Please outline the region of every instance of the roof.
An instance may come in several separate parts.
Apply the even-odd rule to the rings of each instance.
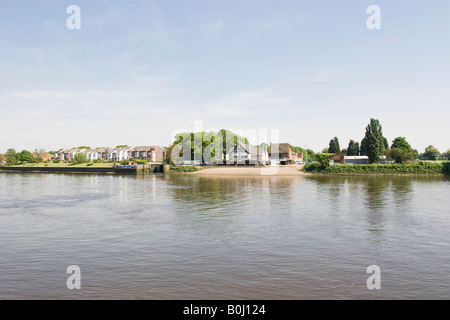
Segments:
[[[291,147],[289,143],[271,143],[269,151],[271,153],[279,153],[277,154],[289,153]]]
[[[367,160],[369,159],[368,156],[345,156],[345,159],[348,160]]]

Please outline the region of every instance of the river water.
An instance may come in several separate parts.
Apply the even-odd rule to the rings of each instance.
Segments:
[[[131,176],[16,174],[2,173],[0,177],[0,299],[340,299],[450,299],[450,212],[449,207],[450,179],[441,177],[248,177],[230,178],[175,175],[166,177],[158,175],[141,177]],[[67,285],[67,266],[78,265],[81,271],[81,290],[68,290]],[[379,267],[381,288],[369,290],[365,281],[372,275],[366,272],[371,264]]]

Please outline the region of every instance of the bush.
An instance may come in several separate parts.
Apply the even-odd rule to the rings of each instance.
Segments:
[[[78,164],[87,163],[88,161],[87,157],[85,153],[77,153],[74,157],[73,161],[72,159],[72,164]]]
[[[171,166],[169,170],[169,172],[195,172],[200,170],[197,167],[193,166]]]
[[[128,165],[129,162],[130,161],[125,159],[121,161],[120,164],[123,165]]]
[[[95,163],[91,162],[86,165],[88,166],[93,166],[94,164]]]
[[[60,159],[54,159],[53,162],[54,163],[56,164],[61,162]]]
[[[443,167],[443,173],[447,175],[450,175],[450,162],[444,162],[442,163]]]

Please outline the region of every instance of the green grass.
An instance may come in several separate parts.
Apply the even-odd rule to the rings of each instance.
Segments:
[[[418,162],[420,163],[406,164],[382,164],[360,165],[333,165],[326,167],[322,167],[319,163],[314,163],[307,165],[303,168],[303,172],[312,173],[328,174],[357,175],[359,174],[364,175],[420,175],[431,175],[450,174],[450,162]]]

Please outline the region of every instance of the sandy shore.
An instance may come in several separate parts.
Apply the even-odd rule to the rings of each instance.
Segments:
[[[281,167],[267,167],[263,168],[247,167],[218,167],[206,168],[202,170],[194,172],[188,174],[203,176],[303,176],[306,174],[300,171],[301,166],[287,166]]]

